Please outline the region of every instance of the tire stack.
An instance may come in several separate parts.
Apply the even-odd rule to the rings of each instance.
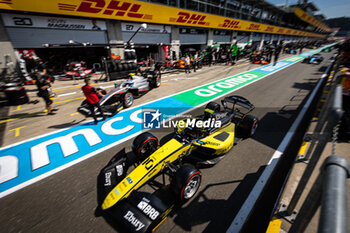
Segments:
[[[118,79],[127,77],[129,73],[136,73],[136,72],[138,68],[137,63],[135,62],[137,58],[135,50],[131,49],[126,49],[124,53],[124,60],[120,61],[121,60],[107,60],[106,63],[108,72],[112,80],[113,79]]]
[[[22,84],[23,83],[8,83],[3,86],[3,90],[7,98],[9,106],[10,105],[20,105],[29,102],[29,98],[28,97],[25,89]]]
[[[137,58],[135,50],[131,49],[127,49],[129,50],[125,50],[124,55],[125,63],[125,71],[127,71],[129,73],[135,73],[137,70],[137,63],[135,63],[135,61]]]

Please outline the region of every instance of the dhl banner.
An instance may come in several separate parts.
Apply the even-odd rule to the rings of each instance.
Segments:
[[[332,30],[324,24],[319,21],[305,12],[301,9],[297,7],[294,12],[294,14],[300,18],[302,20],[316,27],[317,27],[326,32],[330,32]]]
[[[257,23],[249,21],[241,20],[187,10],[139,1],[126,0],[122,1],[112,0],[0,0],[0,9],[44,13],[65,15],[90,17],[119,20],[132,21],[151,23],[177,25],[231,30],[278,34],[298,36],[319,37],[324,37],[324,35],[286,28]]]

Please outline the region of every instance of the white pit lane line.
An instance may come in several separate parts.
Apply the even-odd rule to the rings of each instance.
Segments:
[[[71,92],[69,93],[61,94],[56,97],[60,97],[70,95],[76,94],[78,92]]]
[[[72,95],[76,94],[77,92],[71,92],[69,93],[68,93],[57,95],[57,97],[61,97],[65,96]],[[116,87],[114,85],[110,85],[108,86],[102,86],[98,87],[103,89],[104,88],[111,88]],[[80,93],[82,93],[82,91],[78,92]]]
[[[102,86],[99,88],[109,88],[116,87],[114,85],[111,85],[107,86]]]
[[[238,213],[228,229],[226,233],[237,233],[241,231],[245,223],[254,207],[266,184],[270,178],[281,156],[284,152],[295,132],[300,123],[304,117],[307,111],[311,104],[312,100],[316,94],[321,84],[323,79],[327,77],[328,68],[325,73],[321,77],[316,86],[313,90],[305,104],[292,125],[283,139],[281,143],[271,158],[266,167],[253,188],[249,195],[240,209]]]
[[[75,87],[81,84],[77,84],[76,85],[72,85],[59,87],[56,87],[52,89],[53,91],[58,90],[66,89]],[[111,82],[100,82],[102,83],[97,83],[101,85],[108,84]],[[83,86],[84,84],[82,82],[82,84]],[[75,80],[78,81],[80,80]],[[83,79],[81,80],[83,81]]]
[[[171,80],[177,81],[178,80],[195,80],[199,78],[194,77],[190,77],[188,78],[172,78]]]

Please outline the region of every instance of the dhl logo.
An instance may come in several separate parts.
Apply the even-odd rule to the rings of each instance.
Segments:
[[[277,30],[277,33],[283,33],[285,31],[283,30],[285,29],[281,28]]]
[[[274,31],[274,27],[270,26],[268,26],[265,30],[265,32],[273,32]]]
[[[234,20],[224,20],[224,23],[222,24],[217,25],[220,27],[231,28],[236,28],[234,29],[242,28],[239,25],[240,21]]]
[[[251,23],[253,24],[249,24],[251,25],[246,29],[250,30],[254,30],[259,31],[260,29],[260,25],[259,24],[255,24]]]
[[[205,15],[197,14],[193,14],[185,12],[179,12],[178,14],[178,18],[172,18],[172,17],[168,20],[171,22],[183,23],[188,24],[192,24],[203,25],[207,26],[211,23],[207,22],[205,22],[206,17]]]
[[[107,2],[106,0],[83,0],[79,6],[75,5],[62,3],[58,3],[58,7],[60,10],[71,11],[83,12],[96,14],[101,13],[107,15],[123,16],[127,16],[133,18],[152,19],[152,15],[141,14],[139,11],[142,5],[124,1],[109,0],[111,1]]]

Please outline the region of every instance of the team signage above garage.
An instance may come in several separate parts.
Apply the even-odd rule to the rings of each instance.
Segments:
[[[9,14],[3,13],[5,14],[1,14],[5,27],[16,27],[39,28],[47,28],[60,29],[83,30],[107,30],[105,22],[100,20],[89,20],[72,18],[60,17],[46,16],[42,16],[22,14]]]
[[[250,21],[231,18],[215,15],[171,7],[139,1],[92,0],[72,0],[68,1],[54,0],[47,1],[41,0],[34,0],[30,1],[24,0],[11,0],[4,2],[0,2],[0,9],[11,10],[56,14],[72,15],[76,16],[91,17],[108,19],[165,24],[198,27],[233,30],[240,31],[247,31],[288,35],[318,37],[323,37],[325,35],[288,28],[258,23]],[[157,14],[153,14],[156,6],[158,10]]]

